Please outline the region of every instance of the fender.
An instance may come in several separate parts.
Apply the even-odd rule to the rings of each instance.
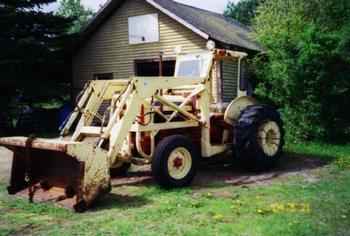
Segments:
[[[258,103],[253,97],[247,96],[243,96],[235,99],[230,103],[225,112],[224,117],[224,121],[229,124],[232,125],[234,125],[237,121],[242,111],[247,107],[253,105],[257,105]]]

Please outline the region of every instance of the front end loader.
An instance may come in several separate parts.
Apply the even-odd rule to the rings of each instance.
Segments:
[[[1,144],[9,148],[14,153],[10,183],[8,190],[9,194],[28,194],[30,202],[43,197],[47,200],[54,198],[58,201],[62,201],[66,206],[74,208],[78,212],[83,212],[88,208],[99,195],[109,192],[110,188],[109,164],[104,150],[96,148],[92,145],[84,143],[40,139],[26,138],[17,137],[19,138],[5,138],[1,139]]]
[[[211,50],[189,55],[178,55],[174,77],[134,77],[128,80],[91,81],[87,84],[74,110],[61,131],[61,138],[53,140],[21,137],[1,138],[0,145],[8,148],[14,152],[14,158],[10,183],[7,191],[11,194],[28,194],[30,201],[40,200],[44,194],[47,199],[54,199],[81,212],[85,211],[94,203],[96,199],[111,190],[111,172],[131,164],[140,165],[151,165],[154,178],[161,187],[169,188],[189,186],[196,174],[199,158],[212,158],[230,151],[248,167],[255,170],[271,168],[281,156],[283,144],[283,126],[278,112],[269,106],[260,105],[251,97],[247,96],[247,90],[241,86],[241,61],[248,55],[244,53],[221,49]],[[237,81],[237,96],[229,103],[224,103],[222,97],[222,82],[218,72],[222,60],[235,60],[238,64]],[[106,103],[110,104],[107,109],[102,109]]]

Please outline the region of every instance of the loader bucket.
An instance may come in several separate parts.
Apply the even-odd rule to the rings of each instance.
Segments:
[[[105,151],[95,147],[91,144],[86,143],[70,142],[57,140],[35,139],[20,137],[12,138],[0,138],[0,146],[4,146],[13,151],[14,154],[12,166],[10,183],[8,187],[9,194],[14,195],[28,195],[30,201],[54,201],[64,206],[72,208],[78,212],[82,212],[88,209],[98,197],[110,191],[110,182],[109,165],[107,155]]]

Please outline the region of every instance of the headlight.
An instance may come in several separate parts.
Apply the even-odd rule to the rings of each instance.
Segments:
[[[210,40],[208,41],[206,47],[207,45],[207,49],[210,49],[208,50],[213,51],[216,47],[216,43],[214,41]]]

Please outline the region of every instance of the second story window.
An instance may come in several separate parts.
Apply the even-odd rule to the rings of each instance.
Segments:
[[[146,15],[132,17],[129,17],[128,21],[129,37],[129,43],[132,44],[140,44],[145,43],[158,42],[159,40],[159,29],[158,14],[150,14]]]

